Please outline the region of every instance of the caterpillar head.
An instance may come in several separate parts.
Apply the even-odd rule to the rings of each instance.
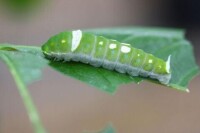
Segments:
[[[42,47],[42,49],[43,53],[47,56],[54,54],[61,54],[71,52],[72,37],[72,33],[70,32],[63,32],[61,33],[60,33],[50,38]]]

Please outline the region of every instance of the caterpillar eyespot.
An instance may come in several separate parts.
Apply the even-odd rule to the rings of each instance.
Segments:
[[[63,32],[52,37],[42,46],[42,50],[44,54],[47,58],[53,58],[58,61],[62,60],[67,61],[77,61],[89,64],[95,67],[102,67],[109,70],[115,70],[121,73],[126,73],[132,76],[138,76],[149,77],[155,79],[157,79],[160,83],[164,84],[168,84],[171,78],[170,61],[170,54],[166,62],[163,60],[145,52],[143,50],[132,47],[130,44],[122,43],[115,40],[108,39],[102,36],[98,36],[88,33],[84,33],[80,30],[71,31]]]

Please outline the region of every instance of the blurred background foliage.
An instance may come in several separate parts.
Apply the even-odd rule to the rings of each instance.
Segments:
[[[17,17],[26,15],[26,16],[35,11],[39,8],[40,8],[45,5],[43,5],[44,0],[0,0],[1,4],[1,8],[7,12],[9,12],[14,18],[14,15],[17,15]]]
[[[42,2],[39,0],[4,0],[2,1],[5,6],[14,13],[19,12],[28,12],[26,11],[33,9],[31,8],[35,8],[33,7],[39,3],[37,2]]]
[[[0,0],[1,4],[2,11],[6,12],[14,18],[17,19],[24,17],[26,17],[37,10],[41,8],[42,8],[42,6],[44,2],[44,0]]]

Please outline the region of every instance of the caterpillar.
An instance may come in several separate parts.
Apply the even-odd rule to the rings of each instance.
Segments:
[[[130,44],[125,43],[121,43],[115,40],[109,39],[102,36],[98,36],[88,33],[84,33],[80,30],[76,30],[74,31],[70,31],[62,32],[52,37],[43,45],[42,44],[42,49],[43,53],[47,58],[52,59],[52,58],[57,61],[74,61],[89,64],[95,67],[102,67],[109,70],[115,70],[120,73],[126,73],[132,76],[136,76],[149,77],[153,79],[157,79],[160,83],[164,84],[168,84],[171,78],[170,61],[170,54],[166,62],[163,60],[143,51],[143,50],[132,47]]]

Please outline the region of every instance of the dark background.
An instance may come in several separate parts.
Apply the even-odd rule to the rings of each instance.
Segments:
[[[124,85],[120,87],[117,93],[113,96],[99,91],[85,84],[60,74],[48,68],[44,70],[44,79],[29,86],[33,98],[45,126],[50,133],[79,133],[84,130],[93,130],[102,128],[106,123],[111,121],[119,133],[199,133],[200,129],[200,109],[199,98],[200,76],[193,79],[189,85],[190,93],[183,93],[151,83],[145,82],[139,85],[134,84]],[[143,0],[101,0],[97,1],[93,0],[53,0],[42,2],[37,9],[26,16],[16,12],[14,13],[10,12],[2,2],[0,13],[0,43],[4,42],[24,45],[42,45],[50,36],[62,31],[72,29],[99,28],[104,27],[127,26],[142,26],[165,27],[174,27],[186,29],[186,37],[193,43],[195,56],[199,65],[200,63],[199,45],[200,41],[200,1],[196,0]],[[28,133],[33,132],[23,104],[13,80],[6,66],[0,61],[0,133]]]

